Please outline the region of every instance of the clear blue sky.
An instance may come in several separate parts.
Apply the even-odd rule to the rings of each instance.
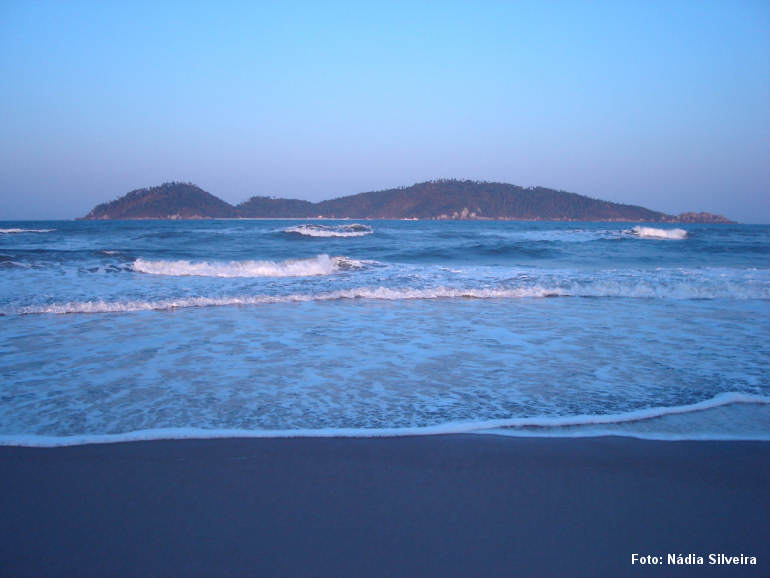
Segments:
[[[233,203],[259,193],[315,200],[443,177],[453,177],[547,186],[676,213],[687,210],[715,211],[745,222],[770,222],[770,1],[705,2],[381,2],[41,2],[0,0],[0,219],[69,218],[83,215],[94,205],[134,189],[171,180],[191,181]]]

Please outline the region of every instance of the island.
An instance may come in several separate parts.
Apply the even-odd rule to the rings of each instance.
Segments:
[[[191,183],[171,182],[157,186],[132,191],[112,201],[98,205],[82,219],[88,220],[248,218],[411,219],[454,220],[610,221],[689,223],[733,223],[724,216],[701,212],[690,212],[672,215],[638,206],[605,201],[574,193],[541,187],[523,187],[511,184],[468,180],[439,179],[398,188],[360,193],[317,202],[255,195],[246,201],[234,206]]]

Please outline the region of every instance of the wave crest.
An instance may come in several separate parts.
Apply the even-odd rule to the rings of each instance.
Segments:
[[[320,301],[365,299],[394,301],[399,300],[420,300],[461,298],[476,299],[500,299],[553,297],[563,295],[558,291],[539,288],[519,289],[455,289],[442,287],[433,289],[394,289],[382,287],[372,288],[363,287],[314,294],[266,295],[255,295],[220,297],[193,297],[161,300],[111,301],[79,301],[21,308],[17,312],[22,314],[110,313],[161,310],[195,307],[238,306]]]
[[[367,225],[355,223],[353,224],[346,224],[334,226],[325,225],[307,224],[293,226],[283,230],[282,232],[296,234],[303,236],[333,238],[358,237],[368,235],[373,233],[373,229]]]
[[[32,233],[43,233],[52,232],[56,229],[33,229],[11,228],[5,229],[0,229],[0,234],[9,234]]]
[[[631,231],[632,234],[644,239],[671,240],[682,240],[687,238],[688,234],[686,230],[677,228],[671,229],[662,229],[650,227],[639,226],[635,226]]]
[[[342,271],[360,268],[364,266],[363,262],[339,256],[333,257],[323,254],[312,258],[281,261],[243,261],[221,262],[191,262],[186,260],[166,261],[152,261],[139,258],[132,265],[132,269],[137,272],[155,275],[217,277],[227,278],[238,277],[297,277],[330,275]]]

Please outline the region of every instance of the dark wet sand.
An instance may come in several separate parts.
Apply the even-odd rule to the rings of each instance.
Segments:
[[[0,574],[16,576],[308,576],[587,576],[770,575],[770,442],[654,442],[618,438],[574,439],[517,439],[492,436],[458,435],[385,439],[257,439],[162,441],[47,449],[0,447]],[[644,554],[689,553],[757,556],[759,566],[631,566],[633,552]]]

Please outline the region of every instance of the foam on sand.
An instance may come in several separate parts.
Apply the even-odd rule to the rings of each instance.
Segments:
[[[67,436],[51,436],[30,434],[0,435],[0,446],[55,447],[171,439],[269,438],[316,437],[365,438],[456,434],[460,433],[509,435],[527,437],[591,437],[605,433],[596,434],[587,429],[584,433],[563,433],[551,428],[574,426],[590,426],[600,424],[621,425],[671,415],[692,414],[716,408],[740,405],[762,407],[770,404],[770,397],[737,392],[724,392],[701,402],[679,406],[650,408],[619,414],[518,418],[448,423],[421,427],[367,428],[339,428],[268,430],[180,428],[158,428],[114,434],[86,434]],[[612,434],[655,439],[680,440],[693,439],[770,440],[770,433],[727,436],[705,432],[692,435],[637,435],[632,431],[626,432],[619,430]],[[521,428],[542,428],[540,432]]]
[[[242,261],[220,262],[193,262],[185,260],[167,261],[162,260],[152,261],[139,258],[132,265],[133,271],[155,275],[179,276],[224,277],[295,277],[331,275],[341,271],[359,268],[363,267],[364,263],[343,257],[332,257],[324,254],[308,259],[295,259],[283,261]]]
[[[691,423],[685,429],[662,425],[662,420],[669,417],[690,418],[704,417],[717,410],[743,407],[748,408],[765,409],[770,403],[770,397],[740,392],[723,392],[709,399],[690,404],[675,406],[652,407],[616,414],[584,415],[526,418],[517,418],[501,421],[485,432],[513,436],[558,437],[593,437],[603,435],[623,435],[648,439],[671,440],[696,439],[745,439],[770,440],[770,432],[759,424],[755,432],[714,433],[709,430],[709,421],[703,418],[701,425],[694,427]],[[715,431],[723,431],[725,427],[719,426]],[[766,412],[763,419],[767,420]]]
[[[634,235],[644,239],[671,240],[682,240],[687,238],[688,234],[686,230],[677,228],[671,229],[662,229],[650,227],[636,226],[631,231]]]

